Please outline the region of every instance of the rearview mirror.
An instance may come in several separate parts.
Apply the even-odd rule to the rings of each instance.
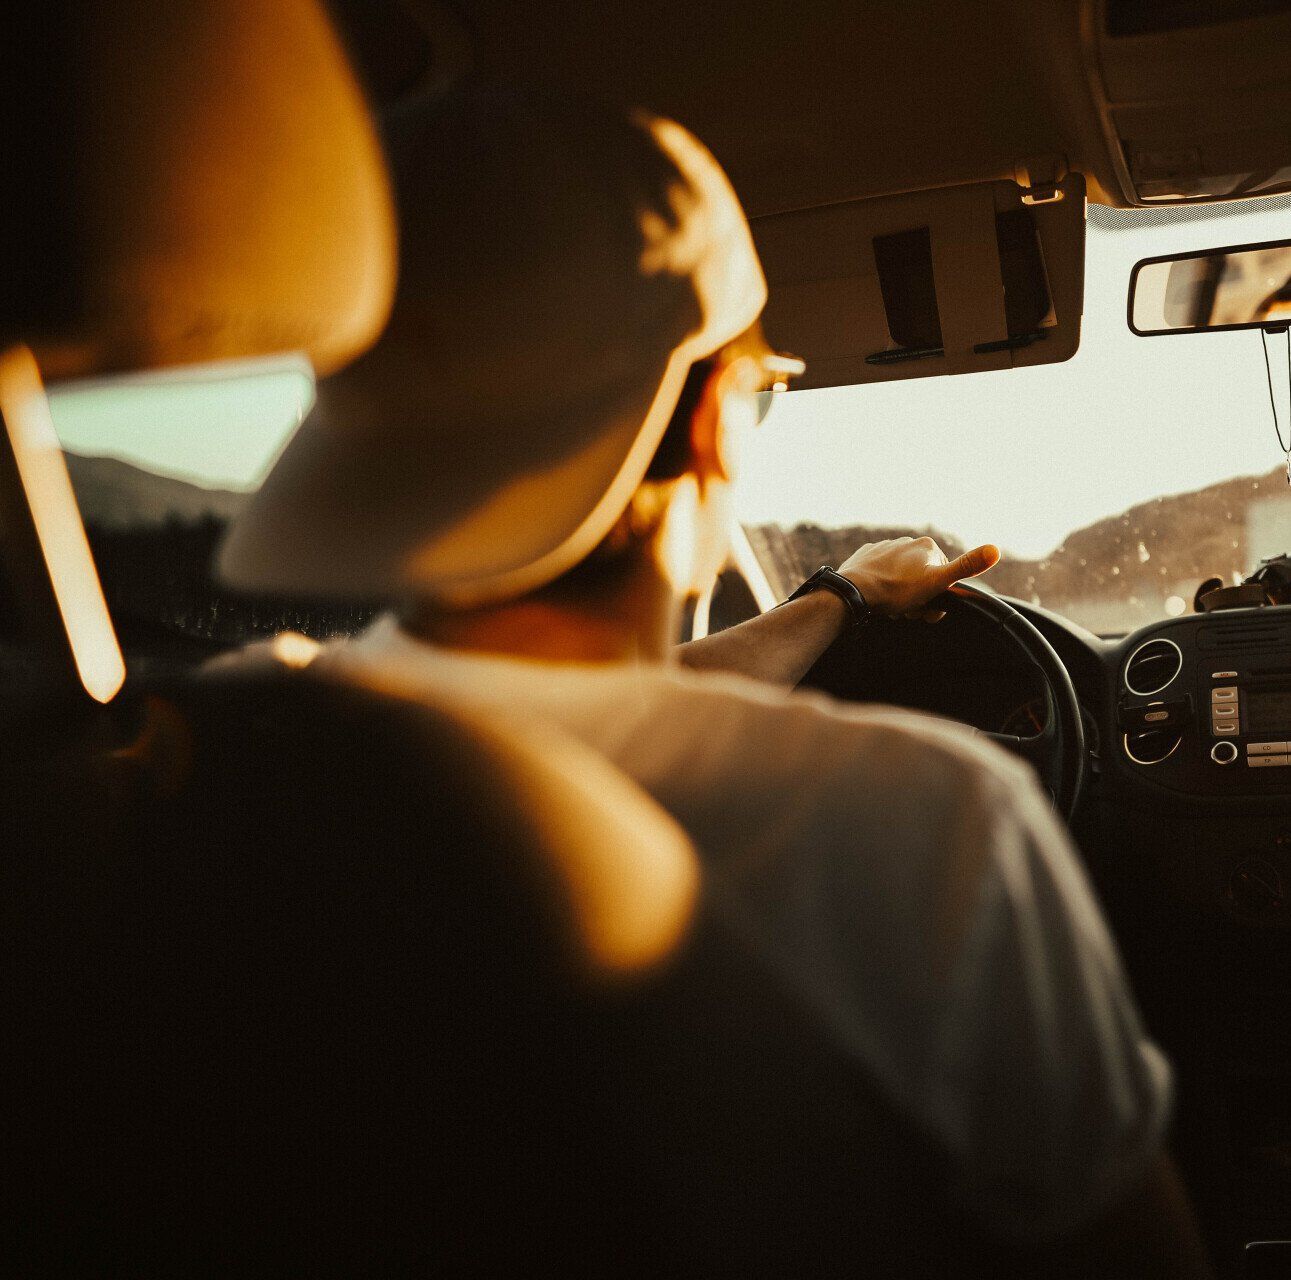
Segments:
[[[1291,240],[1217,248],[1144,260],[1135,266],[1130,281],[1128,320],[1131,331],[1141,336],[1278,327],[1291,325]]]

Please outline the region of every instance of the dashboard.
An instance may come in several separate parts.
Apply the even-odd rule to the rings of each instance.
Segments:
[[[1291,931],[1291,606],[1237,609],[1161,620],[1120,638],[1102,638],[1041,607],[1011,600],[1053,646],[1072,677],[1084,723],[1089,755],[1086,788],[1070,825],[1095,872],[1138,865],[1163,894],[1189,909],[1245,927]],[[878,623],[858,639],[841,639],[822,657],[803,682],[847,700],[883,702],[931,711],[1001,735],[1031,736],[1044,724],[1046,702],[1038,671],[986,622],[966,612],[935,625],[900,621]]]
[[[1245,1239],[1291,1239],[1291,778],[1291,606],[1241,609],[1162,620],[1124,637],[1102,639],[1044,608],[1009,600],[1050,642],[1071,676],[1085,725],[1089,755],[1085,786],[1068,826],[1114,936],[1149,1031],[1174,1065],[1178,1101],[1171,1141],[1211,1243],[1236,1258]],[[878,623],[857,637],[840,637],[803,682],[845,699],[893,703],[949,716],[990,732],[1030,737],[1044,721],[1046,703],[1039,673],[994,627],[969,611],[937,623]]]
[[[1011,600],[1054,647],[1068,669],[1079,697],[1091,759],[1114,769],[1124,784],[1151,794],[1173,793],[1183,802],[1291,796],[1291,606],[1240,609],[1162,620],[1121,638],[1103,639],[1042,608]],[[881,623],[867,632],[864,655],[829,652],[803,682],[849,700],[882,701],[936,712],[995,733],[1024,736],[1040,732],[1045,720],[1045,697],[1034,669],[1016,654],[1002,649],[991,630],[967,615],[939,627],[901,621]]]
[[[1233,610],[1178,619],[1137,632],[1115,651],[1121,754],[1135,776],[1145,783],[1194,799],[1280,798],[1291,794],[1291,607]]]

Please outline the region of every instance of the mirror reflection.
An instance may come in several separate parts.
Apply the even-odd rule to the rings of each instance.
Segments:
[[[1239,326],[1255,327],[1291,321],[1291,244],[1279,243],[1243,247],[1236,250],[1210,250],[1165,261],[1148,261],[1139,265],[1132,280],[1130,312],[1132,329],[1141,334],[1202,331]]]

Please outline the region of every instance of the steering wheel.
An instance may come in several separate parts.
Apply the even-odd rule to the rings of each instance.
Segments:
[[[951,617],[957,613],[975,613],[1004,632],[1001,638],[1018,649],[1041,674],[1047,712],[1045,725],[1038,734],[1026,737],[993,733],[982,734],[1027,761],[1036,769],[1063,819],[1071,819],[1084,782],[1087,754],[1084,727],[1075,690],[1066,667],[1041,631],[1006,601],[970,583],[960,581],[935,602]]]

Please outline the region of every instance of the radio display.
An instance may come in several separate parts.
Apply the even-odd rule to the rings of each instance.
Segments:
[[[1291,736],[1291,687],[1285,688],[1263,689],[1249,687],[1242,690],[1247,733],[1254,736]]]

